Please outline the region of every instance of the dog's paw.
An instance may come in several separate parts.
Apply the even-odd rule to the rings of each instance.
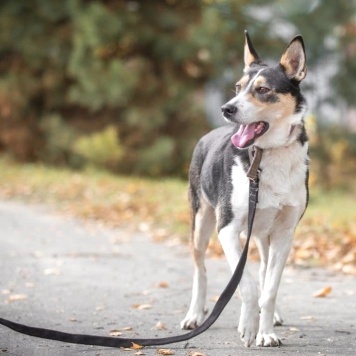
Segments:
[[[181,329],[187,330],[191,330],[196,328],[198,326],[204,321],[205,316],[209,310],[205,309],[204,309],[200,312],[191,312],[193,313],[188,312],[185,318],[181,321],[180,325]]]
[[[275,333],[266,334],[258,333],[256,340],[256,344],[257,346],[268,347],[277,347],[281,345],[282,344],[281,341]]]
[[[250,317],[245,318],[243,314],[241,315],[239,323],[238,331],[240,334],[240,338],[243,343],[245,347],[250,347],[253,343],[255,341],[258,328],[258,313],[254,316],[250,315]]]

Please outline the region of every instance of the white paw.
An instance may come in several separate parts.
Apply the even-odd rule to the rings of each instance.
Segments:
[[[281,341],[275,333],[268,333],[270,334],[264,333],[258,333],[256,340],[256,344],[257,346],[268,347],[277,347],[281,345],[282,344]]]
[[[208,310],[204,309],[200,312],[188,312],[185,318],[181,321],[180,325],[181,329],[190,330],[190,329],[194,329],[201,324],[204,320],[206,313],[207,315]]]
[[[242,342],[243,342],[245,347],[249,347],[252,345],[255,340],[258,328],[258,324],[259,316],[257,312],[256,315],[249,314],[251,315],[245,317],[242,313],[240,319],[239,324],[238,331],[240,334],[240,338]]]

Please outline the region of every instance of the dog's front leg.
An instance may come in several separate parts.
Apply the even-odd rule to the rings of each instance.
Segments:
[[[258,328],[259,315],[258,302],[258,289],[252,277],[245,266],[239,289],[242,302],[241,311],[238,329],[241,339],[246,347],[249,347],[255,340]],[[235,224],[231,223],[230,224],[222,228],[219,232],[218,236],[231,270],[234,271],[241,256],[240,231]]]
[[[290,207],[286,207],[279,215],[276,221],[276,226],[270,235],[270,244],[267,269],[259,303],[260,311],[261,309],[259,330],[256,342],[257,346],[278,346],[282,343],[274,331],[273,319],[275,311],[276,301],[277,294],[283,270],[291,248],[294,231],[299,218],[297,213]]]

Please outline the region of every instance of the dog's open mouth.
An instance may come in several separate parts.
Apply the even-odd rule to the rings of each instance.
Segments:
[[[261,121],[246,125],[241,125],[238,130],[231,138],[231,140],[234,146],[238,148],[245,148],[253,144],[256,139],[261,136],[267,131],[269,126],[267,122]]]

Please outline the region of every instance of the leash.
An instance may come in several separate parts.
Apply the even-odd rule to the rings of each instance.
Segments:
[[[54,340],[68,343],[88,345],[112,347],[123,347],[128,348],[134,346],[134,344],[141,346],[153,346],[164,345],[188,340],[204,332],[216,321],[235,292],[242,277],[247,258],[249,245],[258,199],[259,175],[259,166],[262,156],[262,149],[253,146],[253,151],[251,152],[252,162],[246,176],[250,179],[249,190],[248,219],[248,226],[246,243],[237,266],[231,278],[214,307],[208,318],[199,326],[195,329],[185,334],[175,336],[160,338],[123,338],[77,334],[72,334],[49,329],[40,328],[29,326],[0,318],[0,324],[20,333],[35,337]]]

